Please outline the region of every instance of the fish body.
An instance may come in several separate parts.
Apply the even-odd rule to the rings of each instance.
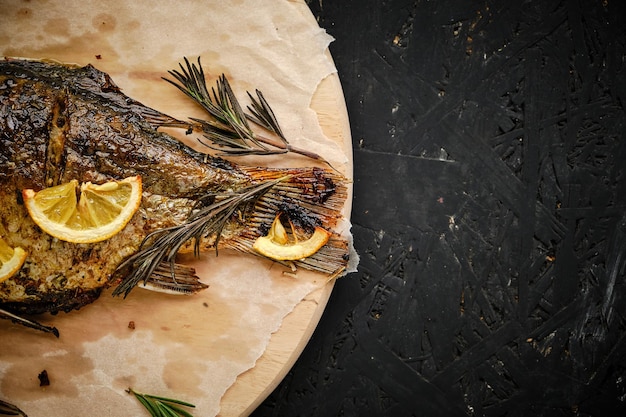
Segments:
[[[10,245],[23,247],[29,254],[24,266],[14,277],[0,284],[0,308],[27,313],[69,311],[94,301],[103,289],[112,283],[112,278],[121,262],[139,249],[143,239],[152,232],[185,223],[204,196],[237,191],[255,184],[288,176],[288,180],[271,189],[254,204],[233,213],[220,234],[220,246],[250,252],[254,240],[267,230],[277,212],[287,212],[305,228],[320,225],[331,229],[339,221],[346,196],[345,179],[332,171],[320,168],[270,169],[242,166],[198,152],[158,129],[161,125],[185,127],[186,124],[145,106],[124,95],[108,75],[90,65],[79,67],[40,61],[6,59],[0,62],[0,234]],[[141,207],[123,230],[108,240],[92,244],[78,244],[61,241],[40,230],[29,217],[21,198],[21,189],[37,190],[71,181],[100,183],[137,175],[142,177],[143,195]],[[298,262],[303,267],[332,273],[341,268],[347,259],[348,249],[345,240],[336,234],[327,245],[309,260]],[[198,244],[200,249],[212,248],[218,239],[216,235],[205,235]]]

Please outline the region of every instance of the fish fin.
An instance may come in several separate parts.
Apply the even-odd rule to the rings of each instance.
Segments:
[[[97,94],[108,100],[115,102],[123,108],[130,108],[135,113],[141,116],[155,129],[162,127],[167,127],[182,128],[191,133],[191,124],[177,119],[147,106],[142,103],[127,96],[123,93],[121,88],[117,86],[110,75],[97,69],[93,65],[89,64],[84,67],[76,69],[76,83],[83,89],[95,94]]]
[[[268,231],[277,214],[281,213],[303,233],[312,232],[316,225],[332,232],[330,239],[322,248],[309,257],[294,261],[287,262],[277,261],[288,267],[294,265],[300,268],[317,271],[333,276],[342,274],[346,269],[350,254],[350,245],[347,238],[342,232],[337,230],[345,216],[343,212],[348,196],[348,180],[337,172],[323,168],[308,168],[278,169],[258,168],[242,168],[255,181],[266,181],[286,177],[287,179],[279,182],[259,198],[251,214],[245,220],[245,230],[232,239],[224,239],[223,247],[262,256],[253,249],[254,242]]]
[[[181,264],[165,262],[162,262],[149,277],[146,281],[136,284],[141,288],[153,291],[176,295],[191,295],[208,288],[207,284],[202,283],[196,274],[195,269]]]

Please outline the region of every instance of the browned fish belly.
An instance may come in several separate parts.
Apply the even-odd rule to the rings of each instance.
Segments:
[[[177,126],[183,123],[146,107],[122,94],[108,75],[90,66],[74,67],[51,63],[9,59],[0,62],[0,234],[10,245],[23,247],[29,254],[24,266],[14,277],[0,284],[0,307],[12,311],[29,313],[69,311],[94,301],[104,287],[111,284],[114,272],[123,260],[137,251],[143,239],[153,231],[185,222],[201,198],[207,194],[241,190],[255,184],[289,175],[289,179],[274,186],[253,205],[249,204],[232,214],[221,233],[220,246],[251,252],[252,242],[267,230],[276,212],[287,212],[304,228],[321,225],[331,230],[341,217],[340,211],[346,197],[345,179],[332,171],[319,168],[278,170],[244,167],[197,152],[157,129],[161,125]],[[40,189],[73,180],[101,182],[141,175],[144,189],[141,208],[122,231],[108,240],[93,244],[77,244],[61,241],[44,233],[31,221],[21,199],[21,190],[27,188]],[[302,267],[333,274],[346,265],[348,254],[347,242],[335,234],[328,244],[309,259],[295,262]],[[215,243],[215,236],[203,236],[200,248],[209,248]]]

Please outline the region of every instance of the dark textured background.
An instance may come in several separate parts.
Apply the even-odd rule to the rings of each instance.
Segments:
[[[253,416],[625,416],[626,394],[626,135],[626,2],[620,0],[520,1],[308,0],[321,26],[337,39],[330,45],[344,89],[353,135],[355,178],[353,217],[355,244],[362,258],[359,272],[338,281],[321,323],[296,366]]]

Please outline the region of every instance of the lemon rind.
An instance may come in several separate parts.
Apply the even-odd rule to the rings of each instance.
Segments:
[[[7,262],[2,264],[0,268],[0,283],[1,283],[7,280],[17,273],[21,268],[26,260],[27,254],[25,250],[20,247],[16,247],[12,249],[14,252],[12,258]]]

